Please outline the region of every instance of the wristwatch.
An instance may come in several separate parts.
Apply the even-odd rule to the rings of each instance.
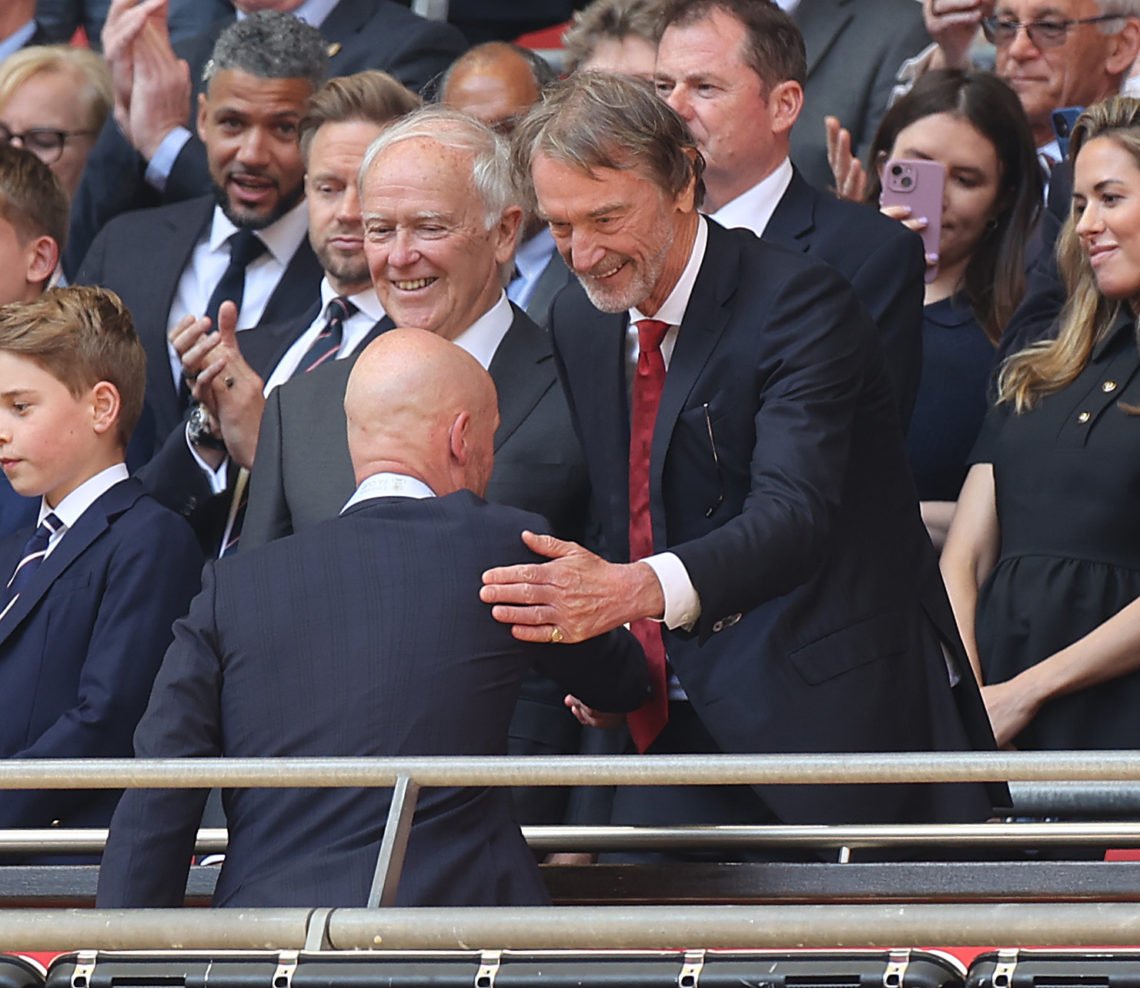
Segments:
[[[215,450],[225,450],[225,444],[223,439],[213,431],[209,413],[203,405],[197,404],[191,411],[186,430],[187,437],[191,444],[197,447]]]

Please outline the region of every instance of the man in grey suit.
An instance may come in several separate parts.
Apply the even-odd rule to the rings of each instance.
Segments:
[[[548,337],[507,299],[502,286],[515,250],[522,215],[504,144],[493,132],[465,114],[431,106],[393,125],[372,145],[360,170],[366,256],[381,305],[396,325],[425,329],[457,342],[488,369],[498,388],[501,420],[495,439],[496,466],[488,491],[489,500],[543,513],[556,531],[584,530],[588,492],[583,461],[557,380]],[[256,546],[335,515],[353,490],[340,401],[351,365],[347,359],[290,381],[269,395],[261,426],[250,485],[250,502],[243,532],[243,547]]]
[[[360,170],[365,254],[383,308],[396,325],[424,329],[457,343],[487,368],[498,389],[500,422],[494,438],[495,466],[487,490],[488,500],[542,514],[555,532],[588,536],[589,490],[585,464],[556,374],[549,336],[508,300],[502,289],[516,246],[522,212],[503,141],[481,123],[453,110],[431,106],[391,126],[372,144]],[[341,403],[353,359],[347,357],[289,381],[269,394],[259,433],[250,482],[250,497],[240,545],[243,551],[335,516],[354,490]],[[531,678],[527,682],[512,726],[511,753],[555,753],[577,750],[578,724],[562,706],[563,692],[552,683]],[[523,822],[560,822],[562,795],[558,790],[538,790],[518,810]]]

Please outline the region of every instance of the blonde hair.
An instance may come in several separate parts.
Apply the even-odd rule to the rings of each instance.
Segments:
[[[1095,345],[1104,338],[1118,318],[1127,300],[1107,298],[1100,292],[1088,257],[1081,245],[1076,231],[1077,217],[1071,212],[1064,224],[1057,245],[1057,261],[1068,299],[1060,315],[1060,329],[1055,339],[1037,342],[1008,358],[1003,366],[998,379],[998,402],[1010,403],[1018,414],[1031,409],[1039,398],[1062,389],[1072,382],[1084,369]],[[1092,106],[1082,113],[1073,128],[1070,140],[1070,160],[1075,161],[1082,147],[1094,138],[1107,138],[1129,153],[1140,169],[1140,99],[1117,96]]]
[[[0,61],[0,111],[20,86],[33,77],[45,73],[67,73],[83,83],[76,96],[84,111],[84,128],[96,133],[101,129],[113,104],[113,94],[110,73],[102,57],[90,50],[61,45],[26,47]]]
[[[19,355],[34,361],[63,384],[75,398],[99,382],[106,381],[115,386],[120,395],[119,437],[124,449],[142,412],[146,379],[146,355],[135,331],[130,314],[119,297],[109,290],[88,285],[50,289],[34,301],[9,303],[0,307],[0,351]]]

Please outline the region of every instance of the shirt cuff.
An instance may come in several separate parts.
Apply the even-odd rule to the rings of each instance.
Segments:
[[[896,82],[891,92],[888,102],[888,107],[892,106],[898,99],[907,94],[917,81],[930,70],[931,63],[939,47],[933,42],[916,55],[904,61],[896,75]]]
[[[226,491],[228,480],[228,467],[229,459],[227,455],[216,470],[203,460],[189,437],[189,424],[184,431],[187,446],[198,467],[203,471],[214,495]]]
[[[701,614],[701,601],[683,563],[676,555],[666,551],[640,560],[652,569],[661,586],[665,601],[664,614],[661,620],[670,630],[682,627],[689,631]]]
[[[145,173],[145,181],[159,192],[163,191],[178,156],[191,137],[190,131],[184,127],[176,127],[165,136],[147,166]]]

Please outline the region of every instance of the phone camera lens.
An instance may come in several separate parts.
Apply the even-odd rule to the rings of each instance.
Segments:
[[[913,183],[912,179],[908,176],[901,178],[901,184],[903,188],[910,188]]]
[[[892,166],[891,173],[892,175],[897,177],[903,173],[903,169],[901,165],[896,165]]]

